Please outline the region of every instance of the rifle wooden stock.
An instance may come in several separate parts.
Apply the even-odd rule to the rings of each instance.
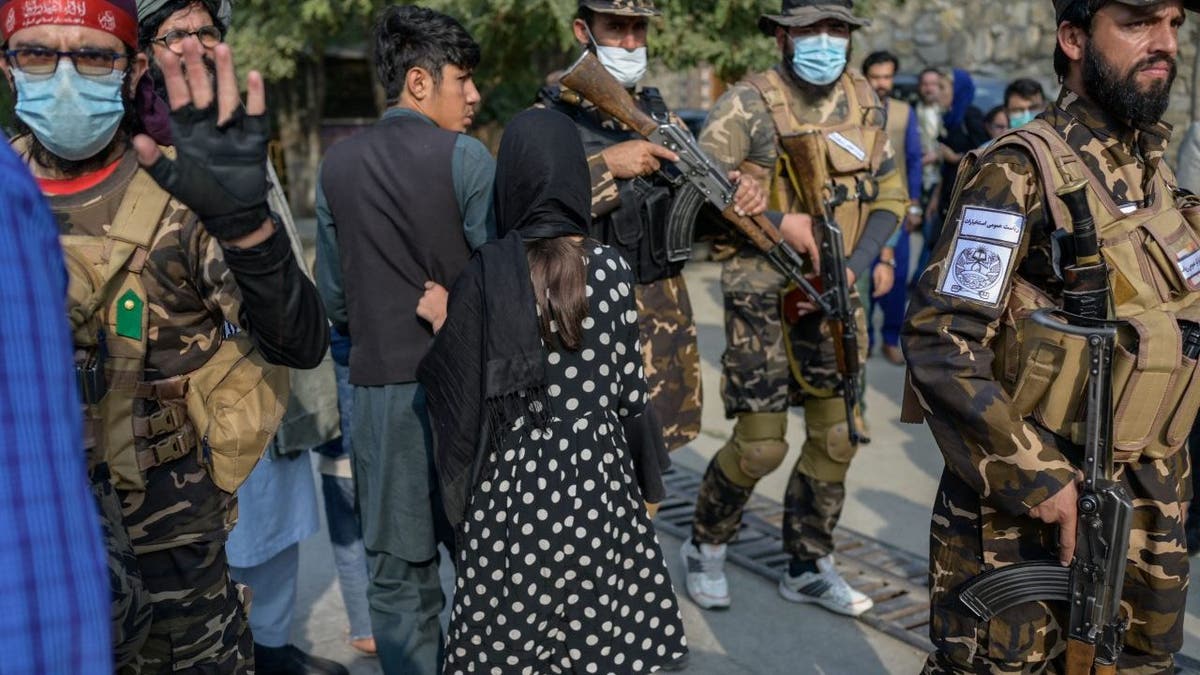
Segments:
[[[814,217],[825,212],[826,190],[831,184],[828,168],[824,136],[816,131],[787,136],[782,136],[780,140],[795,175],[801,178],[794,182],[801,211]]]
[[[1092,675],[1092,671],[1096,653],[1096,645],[1068,638],[1066,656],[1066,675]]]
[[[619,120],[644,137],[650,136],[657,128],[658,124],[655,120],[638,108],[631,96],[611,75],[591,52],[587,51],[565,72],[560,81],[562,86],[575,92],[598,107],[602,111]]]

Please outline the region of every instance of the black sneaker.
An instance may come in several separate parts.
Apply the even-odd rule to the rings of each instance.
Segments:
[[[254,643],[255,668],[257,675],[349,675],[347,668],[337,662],[307,654],[292,644],[281,647],[267,647]]]

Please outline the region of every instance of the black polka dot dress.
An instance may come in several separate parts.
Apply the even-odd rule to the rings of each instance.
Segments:
[[[589,243],[588,270],[589,317],[585,320],[583,344],[579,352],[547,351],[547,384],[553,410],[552,421],[545,429],[528,428],[522,418],[488,457],[462,527],[457,582],[446,652],[445,673],[650,673],[686,653],[686,642],[674,591],[652,526],[646,514],[619,418],[641,413],[646,398],[631,269],[613,249]]]

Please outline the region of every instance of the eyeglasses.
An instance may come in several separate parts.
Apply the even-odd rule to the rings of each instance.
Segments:
[[[172,30],[161,37],[151,40],[152,44],[157,42],[176,54],[182,55],[183,47],[183,41],[189,37],[196,37],[204,48],[210,49],[214,48],[222,42],[221,32],[216,26],[208,25],[193,31],[179,30]]]
[[[59,51],[40,47],[29,47],[9,50],[4,52],[10,65],[29,75],[53,75],[56,71],[61,58],[69,58],[77,72],[81,75],[92,77],[101,77],[109,75],[116,69],[116,62],[128,59],[128,55],[104,50]]]

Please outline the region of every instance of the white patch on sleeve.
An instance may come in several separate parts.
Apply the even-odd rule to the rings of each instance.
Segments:
[[[1025,225],[1025,218],[1018,214],[975,207],[967,207],[963,209],[959,230],[959,236],[999,241],[1011,245],[1019,245]]]
[[[867,155],[866,151],[837,131],[830,134],[828,138],[837,145],[851,154],[860,162],[866,160]]]
[[[972,301],[994,306],[998,305],[1010,272],[1014,249],[998,244],[966,239],[958,239],[940,289],[942,293]]]

